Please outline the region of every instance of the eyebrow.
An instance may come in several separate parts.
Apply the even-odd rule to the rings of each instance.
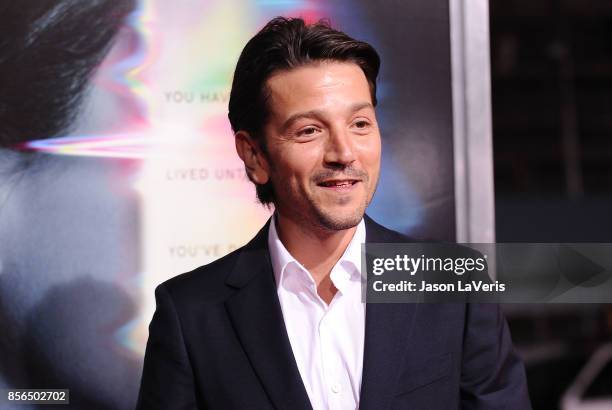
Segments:
[[[324,116],[324,111],[316,109],[315,110],[311,110],[294,114],[289,117],[283,124],[281,129],[284,131],[288,129],[292,124],[299,120],[303,118],[315,118]],[[372,103],[368,102],[363,102],[352,104],[349,108],[349,110],[352,114],[365,108],[369,108],[374,109]]]

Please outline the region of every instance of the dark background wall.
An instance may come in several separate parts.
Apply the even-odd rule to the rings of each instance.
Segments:
[[[612,208],[612,3],[605,0],[572,1],[554,0],[492,0],[491,5],[491,50],[493,95],[494,153],[497,235],[498,241],[610,241],[612,237],[612,218],[608,215]]]
[[[491,0],[490,9],[496,224],[497,242],[612,242],[612,2],[605,0]],[[514,341],[527,363],[530,391],[535,409],[558,409],[561,396],[599,345],[612,341],[612,308],[608,305],[571,305],[507,306]],[[605,379],[603,392],[612,397],[612,378],[609,371]]]

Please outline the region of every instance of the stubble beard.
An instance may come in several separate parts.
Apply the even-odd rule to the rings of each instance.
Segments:
[[[348,215],[336,215],[332,212],[330,212],[317,206],[313,207],[314,214],[318,226],[330,231],[336,231],[349,229],[359,224],[365,212],[367,205],[367,200],[365,203],[361,205]]]
[[[374,183],[374,187],[371,193],[366,193],[366,197],[362,203],[353,210],[355,211],[344,215],[337,215],[321,206],[317,206],[315,202],[311,202],[313,212],[315,221],[315,225],[328,231],[336,231],[349,229],[358,225],[363,218],[365,211],[373,198],[377,187],[378,179]],[[370,178],[366,177],[361,183],[367,184]]]
[[[286,197],[301,198],[300,202],[304,201],[302,209],[306,211],[306,214],[294,214],[299,224],[304,227],[309,226],[311,230],[315,231],[331,233],[331,232],[349,229],[358,225],[363,218],[366,209],[373,198],[378,184],[378,174],[373,182],[373,192],[367,193],[362,203],[355,207],[353,212],[341,216],[334,213],[316,201],[304,192],[300,194],[295,193],[291,195],[275,187],[275,191],[277,195],[285,195]],[[359,174],[362,179],[362,184],[370,185],[370,178],[367,173]],[[281,186],[286,186],[291,185],[286,181],[280,181]],[[287,208],[291,207],[291,200],[284,203]]]

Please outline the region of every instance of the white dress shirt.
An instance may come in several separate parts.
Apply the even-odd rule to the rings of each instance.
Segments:
[[[365,329],[365,304],[361,302],[361,244],[365,242],[365,224],[363,220],[358,224],[355,234],[341,258],[331,270],[330,279],[338,290],[328,306],[318,294],[312,275],[290,254],[280,240],[276,229],[274,216],[271,222],[268,237],[268,244],[281,308],[291,347],[304,385],[314,410],[354,410],[358,408],[362,374],[364,337]]]

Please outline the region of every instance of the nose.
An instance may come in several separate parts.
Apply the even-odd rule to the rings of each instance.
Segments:
[[[326,147],[324,159],[327,164],[329,164],[343,167],[349,165],[356,160],[355,151],[351,136],[347,130],[340,128],[330,129],[328,142]]]

